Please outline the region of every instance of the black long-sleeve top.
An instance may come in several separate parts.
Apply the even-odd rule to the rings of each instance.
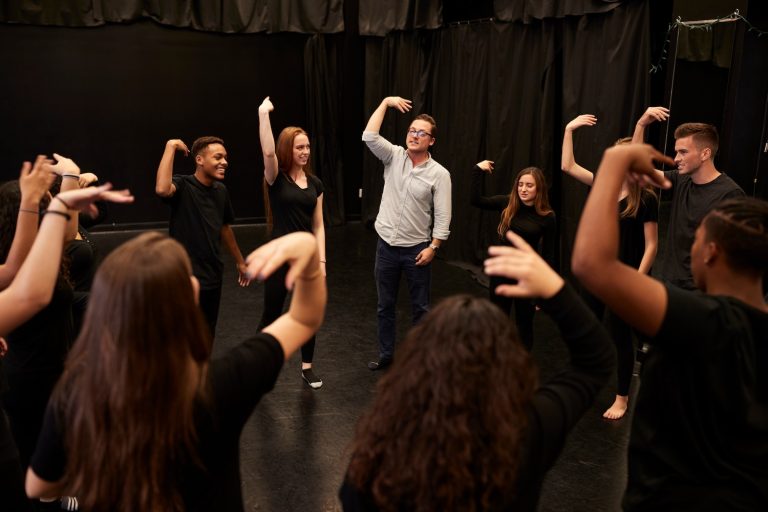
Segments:
[[[506,496],[501,496],[495,510],[536,511],[541,487],[544,477],[561,452],[568,434],[579,419],[591,406],[599,391],[610,376],[613,362],[612,342],[606,331],[591,311],[581,300],[573,288],[566,284],[555,296],[541,302],[543,308],[557,324],[569,351],[570,361],[568,367],[538,388],[527,408],[528,427],[523,441],[517,480],[511,483]],[[346,479],[339,492],[344,511],[379,511],[368,489],[357,489]]]
[[[550,266],[555,267],[556,229],[556,218],[554,212],[544,216],[538,214],[534,206],[527,206],[521,202],[519,210],[511,220],[509,229],[520,236],[540,254]],[[508,206],[510,195],[483,196],[483,178],[485,173],[476,165],[472,171],[471,204],[476,207],[486,210],[501,212]],[[509,245],[505,237],[503,243]]]

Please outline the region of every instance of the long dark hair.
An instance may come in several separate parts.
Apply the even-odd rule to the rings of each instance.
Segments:
[[[181,245],[163,234],[153,232],[141,235],[124,244],[109,255],[96,273],[83,328],[67,359],[64,372],[53,393],[51,402],[64,427],[67,468],[64,480],[67,490],[77,495],[84,510],[143,511],[182,510],[183,504],[178,489],[179,465],[198,460],[195,449],[196,435],[193,420],[194,403],[204,395],[202,387],[211,349],[211,339],[194,299],[190,261]]]
[[[303,128],[292,126],[288,126],[281,131],[277,141],[275,154],[278,161],[278,172],[288,172],[291,168],[293,164],[293,146],[296,136],[302,134],[309,138],[308,134]],[[263,192],[265,209],[265,213],[267,220],[268,229],[271,233],[273,222],[272,212],[269,197],[269,185],[264,177],[263,184]],[[312,175],[311,162],[311,158],[302,169],[306,175]]]
[[[521,170],[516,176],[512,190],[509,197],[509,202],[506,208],[502,212],[501,218],[497,230],[500,237],[503,238],[511,223],[512,218],[516,215],[520,208],[521,201],[518,194],[518,185],[521,177],[529,174],[533,176],[536,186],[536,196],[534,200],[534,205],[536,213],[541,216],[549,215],[553,211],[550,206],[546,181],[542,170],[537,167],[528,167]]]
[[[360,419],[353,445],[348,477],[355,487],[371,494],[379,509],[385,512],[405,509],[417,511],[467,511],[486,510],[498,504],[499,497],[507,497],[516,478],[522,435],[527,425],[525,410],[536,387],[536,371],[511,322],[498,308],[485,299],[464,295],[447,298],[425,316],[421,323],[411,330],[400,348],[391,370],[380,379],[374,404]]]

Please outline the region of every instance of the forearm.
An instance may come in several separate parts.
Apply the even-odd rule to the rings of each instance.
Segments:
[[[291,318],[314,332],[321,326],[327,298],[325,279],[323,279],[319,264],[320,257],[317,251],[303,272],[295,281],[292,298],[288,313]]]
[[[274,136],[272,132],[269,112],[259,112],[259,136],[263,157],[265,172],[265,177],[270,184],[273,183],[278,171],[276,157]]]
[[[232,256],[238,266],[239,267],[246,264],[236,240],[233,230],[229,225],[222,226],[221,235],[221,239],[228,251]]]
[[[172,191],[172,184],[173,166],[175,154],[175,148],[167,144],[159,164],[156,176],[156,187],[155,191],[158,196],[165,197],[171,195]]]
[[[37,236],[25,260],[13,281],[7,289],[0,293],[0,307],[4,313],[0,318],[0,335],[4,335],[28,319],[48,304],[51,298],[58,273],[62,254],[63,236],[68,222],[62,214],[67,213],[67,209],[59,200],[53,199],[48,209],[54,213],[47,214],[42,222]]]
[[[385,98],[371,116],[366,126],[365,131],[379,132],[385,116],[388,107],[386,98]]]
[[[319,258],[319,262],[326,262],[326,252],[325,233],[324,224],[321,223],[319,226],[313,228],[313,233],[317,241]]]
[[[638,272],[645,274],[649,274],[651,268],[655,260],[657,252],[657,243],[652,244],[646,243],[645,250],[640,264],[638,268]]]
[[[24,261],[32,246],[38,231],[39,217],[39,205],[31,201],[22,199],[17,220],[15,235],[5,263],[0,268],[0,290],[7,288],[10,284]]]
[[[78,229],[79,213],[78,211],[69,211],[70,219],[67,223],[67,228],[64,235],[65,242],[76,239]],[[76,174],[71,171],[69,171],[62,176],[62,181],[60,191],[63,192],[74,190],[78,190],[80,188],[79,181],[79,172]]]
[[[573,151],[573,137],[572,130],[566,129],[564,132],[561,154],[561,170],[567,173],[571,170],[575,162]]]
[[[645,132],[646,126],[638,122],[635,127],[632,138],[632,143],[644,143]]]

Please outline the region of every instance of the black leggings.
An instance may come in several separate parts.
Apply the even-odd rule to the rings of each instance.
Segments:
[[[272,323],[283,313],[285,300],[289,292],[285,287],[285,280],[289,266],[285,265],[269,276],[264,284],[264,303],[263,314],[258,329],[261,330]],[[302,362],[307,363],[312,363],[315,349],[315,336],[312,336],[301,348]]]
[[[220,285],[218,288],[208,289],[201,289],[199,293],[199,306],[203,314],[210,331],[212,339],[215,338],[216,326],[219,312],[220,300],[222,291],[222,287]]]
[[[515,320],[520,339],[524,346],[530,351],[533,345],[533,321],[535,310],[535,304],[529,299],[522,298],[518,299],[514,299],[504,296],[495,294],[495,288],[501,284],[513,284],[517,281],[495,276],[490,276],[489,291],[490,301],[501,309],[506,315],[510,315],[513,306],[515,313]]]

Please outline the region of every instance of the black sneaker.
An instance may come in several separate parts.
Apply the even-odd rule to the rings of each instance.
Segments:
[[[392,364],[392,359],[385,359],[383,358],[378,361],[369,362],[367,366],[369,370],[374,371],[382,370],[386,368]]]
[[[315,375],[311,368],[307,368],[309,369],[302,370],[302,378],[311,388],[316,389],[320,388],[323,384],[323,382],[320,378]]]

